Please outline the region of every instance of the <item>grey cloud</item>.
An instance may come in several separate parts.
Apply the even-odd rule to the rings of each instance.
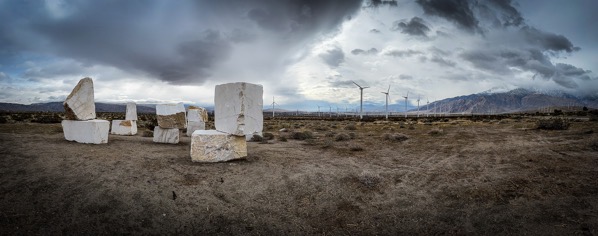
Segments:
[[[412,80],[413,78],[413,76],[401,74],[400,76],[399,74],[399,79],[404,80]]]
[[[355,87],[355,86],[352,81],[333,81],[329,83],[332,87],[339,88],[346,88]]]
[[[442,17],[454,22],[460,26],[468,30],[473,31],[478,29],[478,21],[475,17],[473,12],[470,8],[468,0],[417,0],[416,2],[421,6],[426,14],[431,15]]]
[[[64,14],[57,15],[46,7],[43,2],[0,1],[0,61],[15,60],[22,51],[37,53],[116,67],[124,71],[160,79],[173,84],[200,84],[210,77],[218,66],[230,60],[231,55],[251,58],[251,55],[236,55],[236,43],[263,45],[265,41],[270,47],[263,49],[279,48],[268,52],[270,63],[282,66],[278,62],[287,60],[288,55],[297,55],[297,53],[285,51],[303,49],[315,35],[334,32],[340,24],[361,8],[362,0],[338,0],[330,1],[292,0],[272,1],[268,0],[226,1],[178,1],[172,4],[164,4],[160,2],[120,1],[72,1],[65,5]],[[247,65],[240,64],[235,66],[242,67]]]
[[[381,31],[377,29],[372,29],[368,32],[373,33],[381,33]]]
[[[408,49],[410,50],[391,50],[386,52],[385,55],[396,57],[408,57],[416,55],[422,55],[423,53],[419,51]]]
[[[376,48],[372,48],[368,50],[367,51],[362,49],[355,49],[350,52],[354,55],[374,55],[378,53],[378,50]]]
[[[0,82],[1,82],[11,81],[12,79],[10,75],[9,77],[9,75],[5,73],[0,71]]]
[[[591,71],[589,70],[585,70],[581,68],[576,67],[572,65],[563,63],[558,63],[554,66],[564,75],[569,76],[582,76],[591,73]]]
[[[551,50],[556,52],[561,51],[571,52],[580,50],[580,48],[574,46],[566,37],[552,33],[542,31],[533,27],[523,26],[520,31],[524,37],[530,44],[535,45],[540,45],[545,50]]]
[[[456,65],[456,63],[452,61],[448,60],[445,59],[438,56],[434,56],[430,61],[434,62],[440,65],[451,67],[455,67]]]
[[[393,23],[393,28],[392,26],[391,30],[396,31],[401,30],[401,33],[417,36],[422,36],[427,37],[427,32],[431,31],[430,30],[430,29],[426,24],[424,20],[418,17],[414,17],[410,20],[408,21],[402,20],[404,21],[397,21]]]
[[[398,6],[398,4],[396,0],[367,0],[366,6],[369,7],[376,7],[387,6],[394,7]]]
[[[334,48],[326,51],[326,52],[319,55],[325,63],[332,67],[337,67],[342,63],[345,61],[345,57],[344,53],[342,49],[338,47]]]

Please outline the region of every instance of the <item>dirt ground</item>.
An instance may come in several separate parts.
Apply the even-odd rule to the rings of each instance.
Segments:
[[[330,235],[469,234],[598,235],[598,121],[572,122],[569,130],[537,130],[533,119],[507,119],[499,121],[474,122],[462,120],[428,123],[377,122],[355,123],[347,121],[295,120],[267,120],[265,128],[276,137],[266,142],[248,142],[248,156],[245,160],[212,164],[192,163],[189,154],[191,139],[182,135],[180,144],[155,144],[150,137],[134,136],[110,135],[108,144],[99,145],[81,144],[64,140],[60,124],[40,124],[26,123],[0,124],[0,234],[131,234],[302,235],[307,234]],[[291,132],[278,132],[283,128],[296,131],[310,130],[314,139],[294,140]],[[279,136],[288,137],[288,141],[280,141]]]

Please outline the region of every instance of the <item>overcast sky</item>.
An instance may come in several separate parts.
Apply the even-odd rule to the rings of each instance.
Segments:
[[[111,102],[131,101],[144,102],[180,101],[199,104],[213,104],[214,85],[242,81],[264,85],[264,104],[269,104],[274,95],[278,104],[289,109],[302,108],[297,104],[354,105],[359,103],[359,90],[351,81],[370,88],[364,90],[364,101],[383,104],[385,91],[390,84],[391,103],[398,103],[408,90],[412,98],[420,97],[431,101],[490,90],[501,91],[520,87],[541,90],[561,90],[578,95],[598,95],[598,26],[598,0],[402,0],[390,2],[342,0],[330,1],[299,0],[177,1],[164,0],[144,1],[84,1],[72,0],[40,1],[2,0],[0,4],[0,102],[27,103],[62,101],[81,78],[90,76],[94,81],[96,101]]]

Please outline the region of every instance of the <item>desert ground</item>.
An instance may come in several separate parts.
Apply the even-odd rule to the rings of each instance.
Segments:
[[[582,118],[572,119],[567,130],[536,129],[538,121],[550,117],[518,117],[497,119],[416,119],[360,122],[354,119],[265,119],[265,140],[248,143],[248,157],[244,160],[210,164],[192,163],[189,155],[191,139],[183,135],[179,144],[158,144],[143,135],[146,126],[142,125],[137,136],[109,136],[109,144],[96,145],[70,142],[64,139],[60,124],[5,120],[0,126],[0,235],[29,234],[55,235],[121,234],[268,235],[395,235],[399,234],[548,235],[598,235],[598,121]]]

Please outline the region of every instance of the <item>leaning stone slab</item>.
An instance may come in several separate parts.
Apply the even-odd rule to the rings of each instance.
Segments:
[[[262,132],[263,126],[263,87],[259,85],[241,82],[232,83],[217,85],[215,89],[215,124],[216,130],[235,135],[242,136]]]
[[[245,137],[232,135],[215,130],[197,130],[192,134],[190,155],[193,162],[222,162],[247,157],[247,145],[245,139]]]
[[[85,143],[100,144],[108,142],[108,134],[110,126],[110,122],[106,120],[89,120],[85,121],[63,120],[62,122],[63,132],[66,140],[73,141],[81,143]]]
[[[125,120],[131,120],[135,121],[137,120],[137,116],[136,105],[134,102],[128,102],[126,105],[126,113]]]
[[[112,120],[111,133],[110,131],[111,134],[120,135],[133,135],[137,134],[137,125],[135,120]]]
[[[94,93],[93,82],[91,78],[85,78],[81,79],[63,103],[66,115],[66,120],[90,120],[96,118],[94,97]]]
[[[160,143],[166,143],[175,144],[179,143],[179,129],[177,128],[162,128],[158,126],[157,125],[154,129],[153,138],[153,142]]]
[[[186,135],[189,137],[191,137],[193,132],[197,130],[205,130],[205,122],[192,121],[188,121],[187,124],[187,130]]]
[[[186,128],[186,112],[183,103],[176,104],[160,104],[156,105],[156,109],[158,125],[162,128],[167,129],[175,128],[180,129]]]

